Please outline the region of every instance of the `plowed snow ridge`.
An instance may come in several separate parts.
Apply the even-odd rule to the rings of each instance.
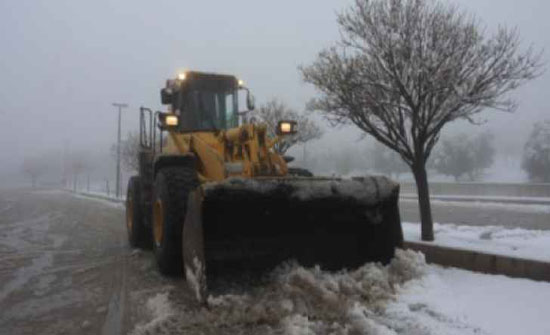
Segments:
[[[426,266],[423,255],[412,251],[403,251],[399,250],[394,260],[387,266],[371,263],[353,271],[344,271],[337,273],[322,272],[319,268],[305,268],[293,263],[287,263],[274,270],[266,284],[250,289],[250,293],[240,294],[231,294],[209,297],[210,310],[203,308],[175,310],[166,299],[167,295],[157,295],[149,299],[147,305],[156,306],[150,309],[152,319],[149,323],[140,325],[135,329],[134,334],[205,333],[218,333],[222,329],[227,333],[294,334],[396,334],[389,328],[392,323],[385,320],[384,314],[387,303],[393,301],[401,285],[424,274]]]

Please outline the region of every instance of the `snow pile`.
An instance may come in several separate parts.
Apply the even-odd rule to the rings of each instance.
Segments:
[[[395,259],[390,265],[368,264],[356,270],[336,273],[327,273],[316,268],[310,269],[293,264],[285,264],[274,271],[263,285],[253,288],[243,285],[241,294],[227,294],[209,297],[209,309],[190,302],[192,291],[186,295],[180,288],[173,288],[172,302],[167,301],[167,294],[155,295],[146,304],[152,319],[148,324],[139,326],[133,334],[276,334],[299,335],[313,334],[320,335],[411,335],[481,335],[488,334],[509,335],[522,333],[534,335],[550,335],[550,326],[546,316],[550,299],[550,284],[500,276],[488,275],[430,265],[426,265],[422,255],[411,251],[398,251]]]
[[[470,226],[450,224],[439,224],[434,224],[435,242],[430,244],[497,254],[528,259],[550,262],[550,231],[532,230],[528,230],[519,228],[509,229],[497,226]],[[405,222],[402,224],[405,240],[411,241],[420,242],[420,224]]]
[[[423,276],[426,266],[423,255],[415,252],[398,250],[395,258],[388,266],[372,263],[367,264],[353,271],[344,271],[336,273],[325,272],[317,268],[305,268],[293,263],[285,263],[272,272],[262,285],[254,288],[245,288],[242,294],[227,294],[208,297],[209,308],[182,308],[177,312],[167,311],[153,315],[153,320],[139,329],[170,329],[174,332],[189,333],[244,333],[279,334],[334,334],[338,335],[367,334],[394,334],[389,328],[378,320],[383,315],[388,302],[394,300],[399,289],[406,281]]]
[[[151,321],[145,324],[138,324],[132,333],[134,335],[138,335],[154,333],[156,334],[160,333],[164,330],[170,333],[165,324],[167,320],[168,320],[175,315],[174,310],[169,301],[168,296],[168,292],[164,293],[160,293],[149,299],[146,304],[147,309],[152,317]]]
[[[196,256],[193,259],[193,266],[185,265],[185,269],[186,279],[190,287],[192,287],[195,294],[196,301],[202,301],[203,297],[202,293],[205,292],[205,285],[203,278],[204,271],[204,267]]]
[[[367,315],[383,312],[385,304],[395,296],[396,289],[406,281],[420,276],[424,273],[425,264],[423,255],[410,251],[398,251],[395,260],[389,265],[385,267],[379,264],[369,263],[351,272],[328,273],[317,268],[307,269],[292,263],[288,263],[275,270],[269,283],[249,295],[210,297],[209,302],[216,317],[213,321],[219,328],[243,322],[256,324],[264,323],[272,329],[286,330],[288,334],[297,333],[306,329],[316,334],[327,334],[337,332],[341,334],[351,334],[358,331],[363,332],[362,327],[376,328]],[[358,310],[367,311],[367,314],[357,312]]]

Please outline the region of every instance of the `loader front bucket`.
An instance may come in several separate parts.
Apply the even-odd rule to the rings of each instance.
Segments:
[[[384,177],[347,178],[281,178],[229,179],[223,182],[204,184],[190,195],[183,232],[183,254],[188,281],[196,282],[195,290],[199,299],[206,289],[205,277],[235,271],[263,270],[271,268],[286,260],[295,260],[305,266],[319,265],[322,269],[333,270],[357,267],[367,262],[378,262],[387,263],[393,258],[395,249],[402,245],[403,239],[398,207],[399,185]]]

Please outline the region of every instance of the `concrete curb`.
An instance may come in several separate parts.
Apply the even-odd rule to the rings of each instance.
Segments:
[[[474,251],[455,248],[432,245],[424,243],[405,241],[403,247],[424,253],[427,262],[441,265],[455,267],[477,272],[492,274],[498,274],[516,278],[524,278],[539,281],[545,281],[550,282],[550,263],[513,257],[484,253]]]
[[[471,196],[473,197],[455,196],[431,196],[429,200],[460,202],[469,202],[492,203],[517,204],[532,205],[546,205],[550,206],[550,198],[539,198],[541,199],[529,198],[524,199],[509,197],[511,198],[501,197],[479,197]],[[400,196],[400,199],[405,200],[418,200],[417,196],[405,194]]]

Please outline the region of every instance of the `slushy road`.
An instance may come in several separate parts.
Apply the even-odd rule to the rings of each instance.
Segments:
[[[151,253],[131,250],[126,240],[123,205],[81,198],[62,191],[13,191],[0,193],[0,334],[130,334],[138,324],[150,322],[152,317],[146,307],[146,301],[156,294],[170,290],[179,293],[170,299],[192,306],[193,301],[184,280],[162,278],[158,273]]]

